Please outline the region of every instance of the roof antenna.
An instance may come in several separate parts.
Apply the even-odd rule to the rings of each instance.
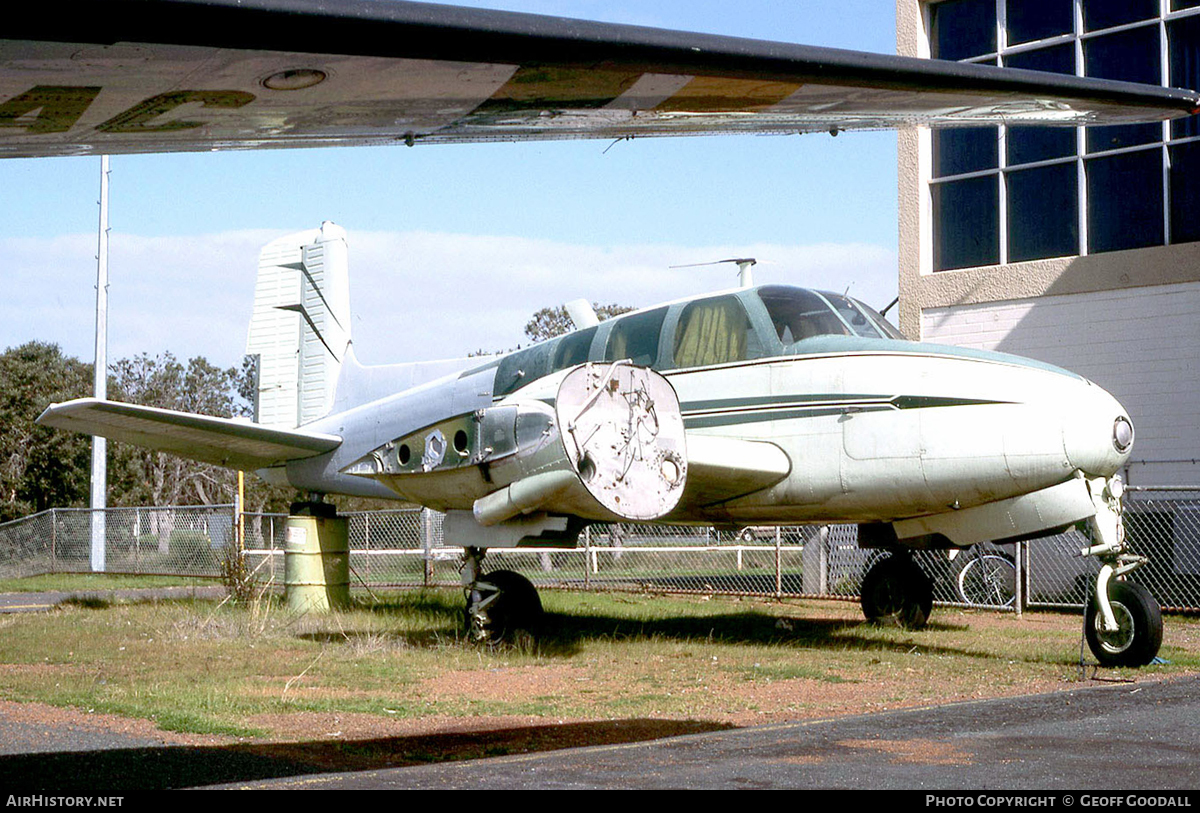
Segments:
[[[669,266],[672,268],[680,268],[697,267],[721,264],[726,263],[733,263],[737,265],[739,269],[739,287],[748,288],[753,286],[752,268],[757,262],[756,258],[730,258],[711,262]]]

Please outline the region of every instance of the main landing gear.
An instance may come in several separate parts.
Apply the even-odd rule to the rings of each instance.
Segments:
[[[468,639],[475,643],[494,645],[520,642],[530,640],[539,632],[543,618],[543,609],[536,589],[527,578],[511,570],[499,570],[484,574],[481,568],[486,549],[467,546],[464,550],[464,562],[461,573],[466,605],[466,632]]]
[[[861,601],[864,614],[868,621],[898,625],[906,629],[919,629],[927,623],[932,607],[932,581],[906,552],[893,554],[877,561],[868,571],[863,580],[861,591]]]

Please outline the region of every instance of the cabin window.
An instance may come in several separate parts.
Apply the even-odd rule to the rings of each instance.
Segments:
[[[499,363],[493,389],[493,396],[506,395],[546,375],[551,372],[550,361],[554,343],[544,343],[506,356]]]
[[[582,364],[588,360],[589,350],[597,329],[595,326],[584,330],[568,334],[557,341],[553,353],[552,371],[556,371]]]
[[[604,358],[608,361],[627,359],[640,366],[651,366],[657,361],[659,337],[667,309],[661,308],[655,310],[623,317],[614,321],[608,340]]]
[[[734,362],[761,356],[761,349],[744,307],[736,297],[728,296],[694,302],[686,306],[682,312],[674,336],[672,363],[675,368],[695,367]]]

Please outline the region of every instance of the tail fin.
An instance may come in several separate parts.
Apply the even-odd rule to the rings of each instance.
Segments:
[[[301,426],[327,414],[333,406],[337,379],[351,342],[347,242],[345,230],[328,221],[318,228],[276,239],[261,249],[254,304],[247,343],[247,353],[258,356],[258,378],[255,421],[269,427],[290,428]]]

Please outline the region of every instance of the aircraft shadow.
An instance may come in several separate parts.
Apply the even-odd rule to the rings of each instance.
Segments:
[[[196,747],[174,746],[9,755],[0,755],[0,786],[9,794],[28,792],[83,792],[100,795],[144,790],[162,790],[237,783],[316,774],[372,770],[505,755],[550,751],[586,745],[613,745],[729,729],[735,726],[699,721],[630,719],[498,730],[344,741],[340,740]]]
[[[861,634],[862,628],[872,628],[866,621],[847,621],[843,619],[806,619],[786,618],[752,612],[644,620],[601,615],[547,614],[543,633],[539,640],[538,651],[547,655],[573,655],[589,640],[663,640],[701,644],[706,643],[789,646],[799,649],[815,649],[854,650],[876,652],[908,652],[914,645],[913,641],[872,638]],[[967,654],[966,650],[922,644],[921,651],[945,654]],[[962,631],[965,626],[935,623],[926,626],[929,631]]]
[[[799,619],[753,611],[653,619],[631,618],[605,614],[547,613],[535,643],[519,639],[514,646],[547,657],[569,657],[579,653],[588,641],[675,641],[701,645],[707,643],[785,646],[807,649],[851,650],[886,653],[911,651],[915,644],[908,636],[883,638],[862,634],[873,627],[868,622],[839,619]],[[302,638],[332,644],[366,643],[381,636],[413,648],[434,648],[454,644],[469,646],[463,633],[461,607],[434,598],[398,607],[384,603],[372,608],[378,615],[397,616],[407,612],[419,612],[434,622],[416,631],[359,631],[351,628],[301,634]],[[919,648],[929,654],[971,655],[971,650],[924,641]],[[938,621],[935,615],[925,631],[962,632],[969,626]]]

